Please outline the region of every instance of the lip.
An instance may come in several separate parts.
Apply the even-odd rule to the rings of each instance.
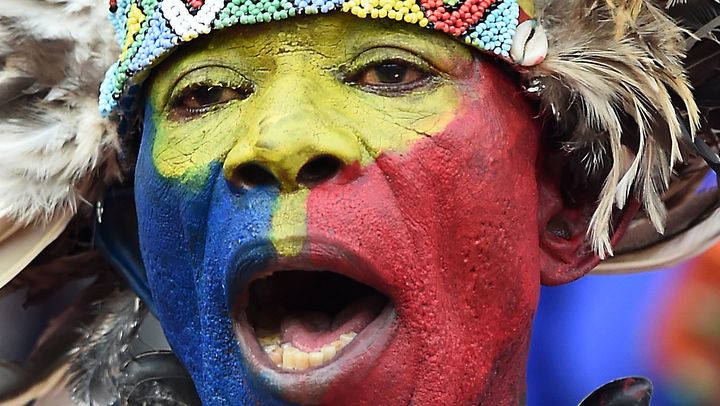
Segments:
[[[327,241],[306,238],[306,247],[313,247],[296,257],[267,260],[264,266],[259,266],[256,255],[247,255],[251,253],[258,254],[255,249],[243,250],[245,254],[238,256],[235,290],[236,294],[232,298],[235,334],[246,364],[249,370],[259,382],[286,400],[303,404],[311,404],[320,402],[327,391],[334,385],[341,385],[344,381],[357,379],[368,373],[389,343],[395,332],[397,316],[392,298],[387,292],[379,272],[367,261],[344,247]],[[249,300],[247,287],[254,281],[279,271],[300,270],[307,271],[331,271],[348,277],[376,289],[390,299],[378,316],[367,326],[329,363],[315,368],[302,371],[287,371],[276,368],[262,349],[244,312]]]

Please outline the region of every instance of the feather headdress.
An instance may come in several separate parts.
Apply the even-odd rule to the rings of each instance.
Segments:
[[[575,169],[587,177],[605,176],[597,208],[591,220],[590,231],[593,248],[601,257],[611,252],[610,229],[613,207],[624,208],[632,190],[641,198],[645,210],[658,232],[664,231],[665,210],[661,196],[670,183],[671,169],[681,159],[682,125],[676,109],[680,108],[688,113],[690,131],[695,132],[699,125],[698,111],[682,67],[684,52],[684,37],[672,20],[653,4],[643,0],[625,1],[566,2],[546,1],[537,2],[541,20],[547,33],[551,51],[543,63],[529,69],[525,74],[536,90],[547,114],[554,118],[560,132],[556,135],[570,154],[576,154],[581,164]],[[673,104],[673,94],[680,99],[679,107]],[[631,158],[627,159],[628,148]]]
[[[112,37],[112,29],[105,20],[105,10],[94,0],[45,1],[41,0],[19,0],[0,10],[0,220],[17,229],[12,234],[3,229],[2,247],[24,247],[26,251],[15,248],[4,249],[0,279],[3,285],[19,272],[48,244],[59,235],[80,203],[89,201],[104,182],[120,175],[113,162],[117,151],[117,138],[115,125],[97,115],[98,86],[117,51],[115,45],[105,38]]]

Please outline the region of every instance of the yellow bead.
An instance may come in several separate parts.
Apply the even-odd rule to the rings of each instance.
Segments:
[[[367,14],[367,11],[363,9],[360,9],[357,14],[358,17],[362,18],[366,18]]]
[[[413,4],[410,8],[410,10],[414,13],[418,13],[420,11],[420,7],[416,4]]]
[[[395,10],[390,10],[387,14],[387,15],[390,19],[394,19],[397,13]]]
[[[421,27],[425,27],[427,26],[429,22],[427,18],[422,18],[419,22],[419,26]]]
[[[371,9],[370,12],[371,18],[378,18],[379,16],[379,11],[376,9]]]

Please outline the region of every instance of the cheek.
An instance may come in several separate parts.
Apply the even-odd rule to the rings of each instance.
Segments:
[[[379,273],[375,283],[394,298],[399,317],[397,337],[379,363],[398,372],[394,392],[399,399],[417,385],[421,387],[416,393],[444,393],[448,396],[432,404],[461,404],[469,402],[462,396],[476,396],[491,378],[492,371],[507,371],[525,363],[523,352],[539,292],[539,247],[537,231],[537,193],[535,160],[537,155],[539,129],[532,118],[534,114],[514,85],[498,72],[488,71],[463,93],[475,96],[464,98],[454,120],[442,131],[419,141],[403,154],[384,153],[364,170],[363,176],[350,183],[337,182],[313,189],[308,198],[308,234],[337,241],[370,260]],[[364,380],[380,385],[388,378],[380,372],[375,372]],[[467,343],[482,343],[482,351]]]
[[[492,67],[486,66],[481,77],[469,84],[462,101],[453,121],[442,131],[418,141],[406,153],[382,153],[374,163],[363,169],[364,175],[350,183],[337,182],[312,189],[307,202],[307,223],[309,236],[338,240],[372,260],[382,275],[376,282],[400,301],[406,313],[417,320],[438,314],[424,304],[446,302],[455,306],[460,302],[472,309],[462,317],[477,317],[483,310],[482,303],[507,303],[511,305],[487,312],[483,317],[487,325],[497,322],[504,324],[529,322],[539,289],[537,219],[537,191],[535,169],[539,130],[532,119],[533,113],[515,85]]]

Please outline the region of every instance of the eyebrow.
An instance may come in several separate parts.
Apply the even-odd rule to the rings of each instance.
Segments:
[[[458,59],[468,62],[473,61],[473,53],[463,44],[452,40],[444,35],[427,30],[420,31],[417,27],[408,26],[392,21],[378,21],[377,28],[372,35],[360,35],[357,29],[358,25],[345,31],[340,40],[344,43],[346,59],[351,60],[370,48],[389,47],[403,49],[431,62],[441,70],[447,72],[458,71]],[[179,52],[172,55],[165,62],[176,66],[171,71],[175,72],[178,79],[196,69],[213,65],[242,70],[249,69],[257,69],[258,65],[245,63],[248,58],[238,58],[233,62],[232,66],[228,66],[228,61],[216,53],[221,49],[208,49],[208,43],[212,40],[208,37],[190,47],[183,53]],[[242,40],[223,47],[226,51],[235,48],[242,48]],[[309,44],[301,44],[302,49],[312,50],[313,46]],[[207,52],[201,57],[195,55],[203,49]]]
[[[368,49],[376,47],[390,47],[399,48],[415,54],[429,61],[434,62],[446,71],[451,71],[453,67],[447,65],[452,61],[456,61],[459,56],[463,55],[468,63],[473,60],[473,54],[464,44],[440,36],[436,36],[431,32],[425,32],[420,34],[406,31],[415,27],[409,27],[387,26],[376,32],[381,35],[364,36],[360,35],[352,45],[353,52],[356,55]],[[393,23],[384,21],[383,23]]]

